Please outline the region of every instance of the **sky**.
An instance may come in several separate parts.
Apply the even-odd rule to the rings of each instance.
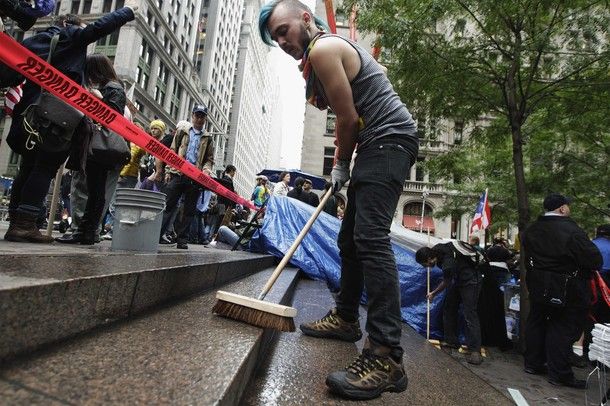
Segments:
[[[303,123],[305,107],[304,81],[298,68],[299,62],[287,55],[277,47],[274,47],[271,52],[271,59],[276,67],[279,78],[281,104],[283,108],[281,112],[282,116],[282,141],[280,165],[285,168],[300,168],[303,131]],[[308,5],[310,9],[315,10],[315,0],[306,0],[302,2]]]

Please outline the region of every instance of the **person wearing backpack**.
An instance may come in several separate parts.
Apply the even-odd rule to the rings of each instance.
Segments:
[[[23,95],[13,110],[13,120],[6,140],[12,150],[22,156],[20,167],[13,184],[13,190],[9,206],[10,218],[9,228],[4,237],[8,241],[19,242],[52,243],[54,238],[41,234],[36,225],[36,219],[48,190],[50,184],[58,169],[70,154],[70,144],[63,148],[56,147],[57,151],[43,151],[39,146],[29,143],[30,138],[24,127],[23,113],[38,99],[41,93],[41,88],[33,82],[27,80],[23,88]],[[80,84],[84,84],[84,69],[88,45],[110,34],[134,19],[137,5],[118,9],[85,26],[84,22],[77,16],[69,14],[56,17],[52,26],[24,40],[21,44],[45,60],[51,54],[51,64],[71,79]],[[51,45],[55,36],[57,46],[51,53]],[[76,134],[83,127],[77,127]]]
[[[416,261],[424,267],[438,266],[443,271],[443,281],[426,296],[430,301],[443,290],[447,289],[443,310],[444,341],[440,345],[450,349],[459,349],[458,328],[458,310],[461,302],[463,308],[463,313],[466,324],[465,329],[466,342],[468,347],[467,363],[478,365],[482,363],[481,351],[481,331],[479,318],[477,310],[482,277],[478,268],[483,259],[482,255],[471,245],[460,241],[454,241],[447,243],[437,244],[431,248],[427,247],[420,248],[415,255]]]

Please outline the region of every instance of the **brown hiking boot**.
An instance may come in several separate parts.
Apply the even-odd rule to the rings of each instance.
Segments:
[[[326,384],[332,392],[346,398],[364,400],[376,398],[386,391],[393,392],[401,392],[407,389],[408,379],[402,361],[397,362],[389,356],[389,350],[383,351],[388,355],[380,355],[379,351],[368,348],[366,344],[362,354],[344,370],[335,372],[329,374],[326,380]]]
[[[328,338],[341,340],[351,342],[355,342],[361,339],[362,335],[358,321],[352,323],[345,321],[337,315],[337,309],[333,309],[325,316],[322,319],[308,323],[301,324],[300,327],[301,331],[306,335],[321,338]]]
[[[21,212],[14,212],[10,218],[9,228],[3,238],[8,241],[17,242],[47,243],[51,243],[55,240],[51,237],[41,234],[36,224],[36,216]]]

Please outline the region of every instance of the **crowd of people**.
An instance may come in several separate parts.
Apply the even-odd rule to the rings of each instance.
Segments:
[[[386,69],[356,42],[326,32],[326,24],[297,0],[277,0],[264,4],[259,14],[259,32],[265,44],[278,46],[301,64],[308,102],[321,109],[331,108],[336,115],[336,158],[326,190],[332,188],[334,195],[325,204],[324,211],[342,219],[338,240],[341,260],[341,279],[335,307],[319,319],[299,326],[304,335],[354,342],[362,337],[359,321],[360,302],[365,287],[368,300],[365,348],[346,369],[329,373],[325,381],[331,391],[347,398],[371,399],[386,391],[401,392],[407,389],[408,379],[403,360],[399,283],[389,232],[404,182],[418,154],[417,124],[387,78]],[[85,118],[68,134],[57,128],[50,135],[69,141],[61,148],[34,141],[23,117],[29,107],[41,97],[41,88],[26,80],[21,99],[16,105],[7,142],[23,159],[13,184],[9,207],[10,225],[4,237],[8,241],[50,243],[54,239],[40,233],[37,222],[53,177],[64,162],[71,171],[62,185],[62,201],[72,217],[71,231],[56,240],[61,243],[91,245],[112,235],[113,202],[117,187],[149,189],[166,194],[166,203],[158,243],[175,244],[178,249],[189,249],[188,243],[210,244],[221,240],[237,248],[244,248],[259,225],[270,195],[286,196],[312,206],[321,204],[310,179],[298,177],[291,188],[291,173],[282,173],[273,189],[267,177],[259,175],[250,199],[256,209],[254,213],[213,192],[135,145],[129,145],[130,161],[100,162],[87,147],[99,127]],[[585,383],[575,378],[570,365],[573,342],[585,332],[585,348],[590,339],[586,313],[592,310],[590,283],[594,271],[599,270],[607,282],[609,269],[608,225],[598,228],[598,238],[593,243],[570,218],[569,199],[561,195],[549,195],[544,202],[545,213],[524,231],[522,241],[531,308],[526,330],[525,373],[548,374],[549,383],[584,389]],[[418,249],[415,260],[425,267],[439,266],[443,272],[443,281],[428,294],[429,301],[446,290],[443,308],[444,348],[453,349],[460,347],[458,309],[462,309],[468,363],[481,364],[481,344],[509,348],[501,288],[514,270],[514,257],[502,239],[483,251],[475,239],[469,243],[454,241]],[[135,18],[133,5],[115,10],[87,26],[75,15],[57,16],[52,26],[23,41],[23,45],[89,90],[117,113],[131,119],[125,89],[108,58],[100,54],[87,55],[87,47]],[[148,124],[147,132],[188,162],[233,192],[236,168],[229,164],[218,177],[214,172],[214,138],[205,130],[209,108],[197,103],[188,120],[180,121],[172,132],[164,122],[156,118]],[[348,206],[339,206],[336,194],[348,183]],[[607,321],[607,306],[594,309],[596,320]]]
[[[526,228],[522,238],[522,251],[526,274],[525,283],[529,292],[530,310],[524,333],[525,337],[524,372],[530,374],[547,374],[549,384],[585,389],[586,382],[575,377],[572,366],[586,359],[594,322],[603,323],[610,322],[609,302],[604,299],[610,277],[610,224],[599,225],[594,241],[570,218],[570,199],[560,194],[550,194],[543,201],[544,214]],[[458,308],[462,307],[467,362],[477,365],[482,363],[481,345],[496,346],[503,351],[513,346],[507,335],[502,288],[509,280],[520,276],[517,256],[509,250],[505,242],[499,238],[485,250],[480,249],[478,238],[471,238],[470,243],[453,241],[419,249],[416,253],[416,261],[426,267],[439,266],[443,272],[443,281],[428,294],[430,301],[442,291],[447,290],[443,306],[443,321],[444,338],[440,345],[448,350],[460,348],[458,325]],[[583,336],[583,358],[578,358],[573,351],[573,345]]]
[[[135,144],[129,145],[130,155],[129,162],[102,162],[93,155],[89,147],[97,124],[85,119],[65,137],[69,141],[60,147],[45,145],[31,147],[31,136],[27,130],[29,123],[24,123],[23,115],[33,103],[37,103],[42,92],[40,87],[22,77],[12,78],[5,85],[22,87],[23,95],[13,108],[13,119],[7,141],[13,150],[23,156],[19,171],[13,183],[8,211],[10,222],[5,238],[10,241],[23,242],[52,243],[54,239],[38,231],[47,217],[47,195],[56,172],[67,159],[65,175],[61,187],[61,204],[64,217],[72,218],[70,228],[62,237],[56,239],[59,243],[92,245],[102,238],[112,239],[115,188],[140,188],[159,191],[166,194],[166,205],[159,240],[161,244],[176,244],[179,249],[188,249],[188,242],[206,244],[214,240],[221,226],[230,226],[233,211],[241,212],[241,208],[222,196],[217,196],[174,168],[157,159]],[[127,99],[125,88],[114,70],[112,62],[102,54],[87,55],[87,45],[108,35],[133,19],[136,6],[128,6],[116,10],[89,24],[85,24],[78,16],[70,14],[57,16],[48,28],[23,41],[24,46],[43,58],[50,56],[50,64],[83,86],[118,113],[132,121],[133,106]],[[208,111],[206,106],[199,104],[192,109],[190,120],[179,121],[172,132],[165,122],[156,118],[145,127],[135,123],[173,151],[230,190],[234,192],[233,179],[237,168],[229,164],[220,176],[214,177],[214,139],[205,130]],[[290,188],[290,175],[286,174],[274,187],[276,195],[290,195],[309,204],[318,205],[318,196],[311,191],[311,180],[298,179],[295,189]],[[259,175],[251,200],[259,209],[272,193],[268,179]],[[41,137],[51,139],[48,133]]]

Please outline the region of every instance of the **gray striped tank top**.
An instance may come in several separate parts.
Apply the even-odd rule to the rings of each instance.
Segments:
[[[393,88],[390,82],[380,66],[370,54],[356,43],[346,38],[336,35],[332,35],[347,41],[360,55],[361,69],[351,83],[354,104],[357,112],[364,122],[364,127],[359,132],[358,139],[359,149],[364,147],[376,140],[389,135],[402,135],[406,137],[417,137],[417,128],[412,116]],[[322,37],[330,36],[331,34]]]

